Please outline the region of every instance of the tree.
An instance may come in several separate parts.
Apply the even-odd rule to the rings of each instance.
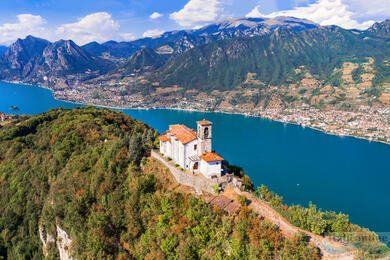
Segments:
[[[128,152],[128,156],[130,160],[135,162],[138,164],[142,157],[143,153],[141,138],[136,134],[132,134],[129,141]]]

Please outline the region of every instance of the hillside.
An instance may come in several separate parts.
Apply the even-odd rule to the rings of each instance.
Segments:
[[[77,259],[167,259],[177,256],[181,259],[201,259],[206,258],[229,259],[279,258],[284,259],[319,259],[318,250],[308,243],[302,234],[287,239],[276,226],[257,215],[244,205],[235,218],[205,203],[202,197],[191,195],[184,186],[180,188],[171,182],[167,169],[144,157],[155,144],[157,132],[143,123],[121,113],[106,109],[85,107],[72,110],[57,109],[32,117],[22,117],[0,129],[0,259],[42,259],[44,255],[49,259],[56,259],[71,255]],[[276,209],[281,210],[295,223],[318,234],[327,231],[347,232],[358,231],[359,236],[366,234],[375,239],[376,235],[349,223],[345,215],[318,211],[313,205],[308,209],[298,206],[286,207],[282,199],[262,186],[258,193]],[[389,251],[384,245],[374,243],[360,246],[362,255],[369,257]]]
[[[140,49],[140,47],[129,42],[122,42],[110,41],[100,44],[96,42],[91,42],[80,47],[94,56],[99,57],[120,63],[125,61],[136,51]]]
[[[276,227],[266,221],[255,218],[250,211],[243,209],[236,220],[220,211],[216,211],[203,201],[193,196],[168,190],[153,175],[140,173],[139,165],[144,154],[152,147],[157,133],[143,123],[118,112],[87,107],[73,110],[56,109],[0,129],[0,258],[11,259],[42,259],[45,253],[49,259],[58,259],[59,255],[55,243],[60,243],[61,255],[71,254],[78,259],[130,259],[162,259],[177,256],[181,259],[198,259],[202,257],[228,259],[227,251],[233,257],[270,257],[280,255],[285,258],[300,257],[307,259],[318,259],[317,250],[311,246],[300,236],[290,240],[284,239]]]
[[[169,57],[169,55],[160,54],[149,48],[143,48],[136,52],[122,65],[116,70],[110,73],[120,73],[125,76],[128,75],[133,76],[142,75],[149,72],[153,72],[163,66]]]
[[[379,64],[384,57],[388,57],[390,52],[390,45],[385,41],[373,39],[365,39],[350,31],[337,27],[322,27],[317,29],[295,32],[288,30],[280,30],[262,37],[242,38],[215,42],[192,49],[163,67],[155,76],[162,84],[169,85],[177,84],[187,89],[198,89],[203,91],[222,90],[230,90],[243,83],[248,73],[256,73],[256,79],[263,83],[257,87],[295,83],[305,75],[293,75],[295,70],[302,66],[306,67],[308,72],[315,78],[319,80],[325,80],[331,75],[336,67],[341,66],[344,61],[353,60],[363,60],[367,57],[373,57]]]

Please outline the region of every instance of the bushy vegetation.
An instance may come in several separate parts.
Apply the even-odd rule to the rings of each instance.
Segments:
[[[286,206],[288,205],[283,204],[283,198],[268,189],[266,186],[262,185],[255,192],[250,191],[258,197],[266,201],[292,224],[303,229],[318,235],[336,237],[346,242],[349,242],[353,245],[362,250],[362,253],[366,258],[381,257],[385,254],[390,255],[390,249],[384,244],[380,242],[377,234],[357,225],[350,223],[348,215],[329,211],[323,211],[310,202],[308,208],[298,205]]]
[[[323,211],[317,208],[317,206],[310,202],[308,207],[304,207],[300,205],[295,205],[289,206],[284,203],[283,198],[274,192],[269,190],[266,186],[262,185],[255,190],[254,185],[248,176],[244,172],[243,168],[233,165],[229,165],[228,171],[236,176],[241,178],[244,190],[269,203],[270,206],[277,211],[291,223],[298,227],[318,235],[325,236],[330,236],[348,243],[356,247],[360,250],[360,257],[363,259],[373,259],[377,257],[390,256],[390,250],[386,245],[380,242],[377,234],[367,229],[354,224],[350,223],[348,215],[343,214],[330,211]],[[246,204],[246,198],[243,196],[239,198],[239,202],[242,206]]]
[[[269,259],[275,258],[288,259],[318,259],[318,250],[307,243],[302,234],[291,240],[285,239],[274,225],[259,218],[244,205],[236,219],[222,211],[214,209],[199,198],[168,190],[151,174],[142,173],[140,166],[149,163],[143,157],[153,147],[157,132],[145,124],[121,113],[109,110],[87,107],[70,110],[57,109],[23,120],[16,125],[6,126],[0,130],[0,258],[11,259],[43,259],[43,253],[38,231],[41,225],[48,235],[56,236],[57,225],[66,231],[72,240],[71,250],[77,259],[252,259],[256,258]],[[48,259],[58,259],[57,249],[53,244],[48,250]]]
[[[102,232],[112,238],[102,244],[101,252],[112,252],[115,239],[112,234],[116,233],[121,216],[115,214],[121,206],[118,200],[123,200],[124,183],[127,178],[126,171],[130,164],[138,165],[144,153],[152,147],[157,132],[141,122],[117,112],[92,108],[83,108],[72,110],[54,110],[31,118],[16,125],[4,127],[0,133],[0,245],[2,254],[10,259],[42,259],[42,250],[38,235],[38,226],[43,225],[49,234],[54,234],[56,222],[76,238],[75,252],[83,252],[98,249],[103,241],[96,238],[96,232]],[[109,210],[111,215],[105,215]]]

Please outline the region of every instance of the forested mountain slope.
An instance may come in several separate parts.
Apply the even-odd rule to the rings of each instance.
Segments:
[[[254,73],[263,86],[296,83],[300,75],[296,75],[295,70],[303,66],[315,78],[319,80],[327,80],[336,68],[342,66],[343,61],[354,60],[363,60],[367,57],[373,57],[377,64],[381,64],[390,54],[390,44],[385,40],[377,38],[366,38],[364,34],[347,30],[334,26],[330,26],[297,32],[281,29],[267,36],[247,38],[238,38],[215,42],[191,49],[179,57],[171,61],[155,74],[153,79],[167,85],[172,85],[176,84],[187,89],[199,89],[205,91],[233,89],[245,81],[248,73]]]
[[[214,211],[211,206],[192,196],[167,190],[151,174],[141,174],[139,166],[144,153],[151,149],[157,133],[148,126],[121,113],[109,110],[87,107],[73,110],[56,109],[40,115],[22,119],[0,130],[0,258],[11,259],[42,259],[44,254],[50,259],[58,259],[59,255],[55,242],[64,242],[64,235],[58,231],[64,229],[72,243],[62,249],[78,259],[160,259],[176,257],[183,259],[218,258],[246,258],[273,257],[318,259],[318,251],[307,243],[301,236],[290,240],[285,239],[275,226],[254,216],[249,210],[243,209],[236,220],[220,211]]]

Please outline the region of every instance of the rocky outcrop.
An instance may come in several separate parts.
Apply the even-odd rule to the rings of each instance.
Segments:
[[[383,38],[390,38],[390,19],[386,20],[385,21],[376,23],[370,27],[367,31],[368,31],[370,35],[372,35]]]
[[[43,253],[43,255],[46,257],[48,255],[48,251],[50,244],[55,244],[56,240],[55,239],[52,235],[48,234],[47,233],[43,226],[39,226],[39,236],[42,243]]]
[[[57,224],[56,227],[56,237],[47,233],[47,232],[43,226],[39,226],[39,233],[40,239],[42,243],[43,254],[46,258],[48,255],[50,245],[51,246],[56,244],[59,254],[61,260],[71,260],[75,259],[71,256],[71,247],[72,241],[67,233]]]
[[[71,240],[66,232],[58,225],[57,226],[57,247],[59,251],[60,257],[61,260],[72,260],[75,258],[71,257],[71,252],[70,252],[72,240]]]

